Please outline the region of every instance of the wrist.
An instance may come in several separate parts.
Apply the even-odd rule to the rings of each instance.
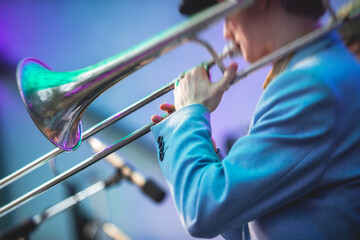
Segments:
[[[176,111],[179,111],[181,109],[196,105],[200,105],[205,108],[206,108],[206,111],[211,112],[211,111],[205,104],[198,102],[192,102],[190,103],[191,102],[184,104],[176,104],[175,102],[175,107]]]

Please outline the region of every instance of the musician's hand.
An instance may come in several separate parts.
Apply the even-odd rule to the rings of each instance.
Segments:
[[[175,98],[175,108],[178,110],[189,105],[196,104],[201,104],[207,107],[211,112],[215,110],[219,104],[222,98],[224,92],[228,89],[229,85],[236,75],[237,67],[237,63],[232,63],[226,70],[222,78],[218,82],[212,83],[209,79],[208,75],[204,67],[197,67],[190,71],[186,73],[182,79],[175,84],[174,96]]]
[[[160,105],[160,109],[164,111],[169,114],[173,112],[175,110],[175,106],[173,104],[165,103]],[[159,115],[154,115],[151,117],[151,121],[155,123],[158,123],[162,121],[163,119],[164,118]]]
[[[160,105],[160,109],[164,111],[169,114],[173,112],[175,110],[175,106],[173,104],[165,103]],[[151,117],[151,121],[155,123],[158,123],[162,121],[163,119],[164,118],[159,115],[154,115]],[[215,153],[217,151],[217,147],[214,139],[212,137],[211,139]]]

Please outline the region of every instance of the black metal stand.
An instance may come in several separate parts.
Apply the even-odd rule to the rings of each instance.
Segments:
[[[12,240],[21,238],[24,239],[29,239],[30,234],[42,223],[46,220],[72,207],[81,201],[106,188],[116,184],[121,181],[124,177],[121,170],[117,170],[116,174],[107,180],[105,181],[100,181],[64,200],[58,203],[47,209],[40,214],[38,214],[25,220],[20,224],[12,228],[0,235],[0,240]]]

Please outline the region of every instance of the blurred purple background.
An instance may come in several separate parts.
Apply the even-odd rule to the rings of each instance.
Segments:
[[[121,52],[186,19],[177,10],[180,0],[88,1],[54,0],[50,1],[38,0],[2,0],[0,6],[0,179],[55,148],[40,133],[28,115],[17,89],[15,74],[16,66],[23,57],[34,57],[43,61],[56,71],[72,71],[98,62]],[[130,162],[143,174],[154,179],[167,191],[168,195],[162,204],[155,204],[145,196],[134,186],[127,181],[84,201],[79,206],[88,219],[113,223],[133,239],[194,239],[186,233],[179,219],[156,160],[156,149],[151,134],[140,139],[117,152]],[[94,124],[121,110],[171,81],[180,73],[196,65],[209,58],[209,54],[200,46],[193,44],[186,44],[139,70],[104,93],[88,108],[83,117],[83,126],[85,130]],[[212,115],[213,136],[219,148],[226,152],[228,143],[246,133],[250,121],[256,104],[262,92],[262,84],[270,68],[268,65],[226,91],[221,105]],[[108,144],[112,143],[149,122],[152,114],[161,114],[158,105],[163,102],[172,102],[173,94],[169,93],[127,118],[122,120],[97,136]],[[0,219],[0,232],[64,199],[67,193],[63,185],[59,185]],[[69,210],[45,222],[33,233],[33,239],[76,239],[75,223]],[[2,205],[16,198],[47,180],[53,176],[47,164],[37,170],[0,191],[0,201]],[[115,171],[106,162],[101,161],[73,177],[68,181],[82,189],[97,181],[105,179]],[[61,155],[57,159],[58,168],[63,171],[85,159],[93,153],[85,141],[77,151]],[[222,21],[199,33],[200,38],[206,39],[220,52],[225,43],[222,37]],[[338,0],[332,2],[337,9],[348,1]],[[212,79],[218,79],[220,75],[218,70],[214,69]],[[238,58],[239,67],[244,68],[247,64]],[[100,233],[101,239],[110,239]],[[325,16],[322,21],[326,22],[329,16]]]

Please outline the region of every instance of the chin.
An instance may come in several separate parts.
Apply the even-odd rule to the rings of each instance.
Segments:
[[[259,58],[257,58],[253,55],[246,53],[248,52],[243,51],[242,54],[243,52],[243,57],[245,61],[252,64],[252,63],[256,62]]]
[[[244,50],[243,52],[242,50],[243,58],[244,58],[246,62],[251,63],[251,64],[259,60],[267,55],[268,54],[262,53],[264,54],[260,54],[260,52],[256,51],[248,51]]]
[[[244,47],[240,44],[239,43],[241,51],[243,57],[245,61],[249,63],[253,63],[257,61],[259,58],[260,57],[256,56],[255,51],[251,51]]]

